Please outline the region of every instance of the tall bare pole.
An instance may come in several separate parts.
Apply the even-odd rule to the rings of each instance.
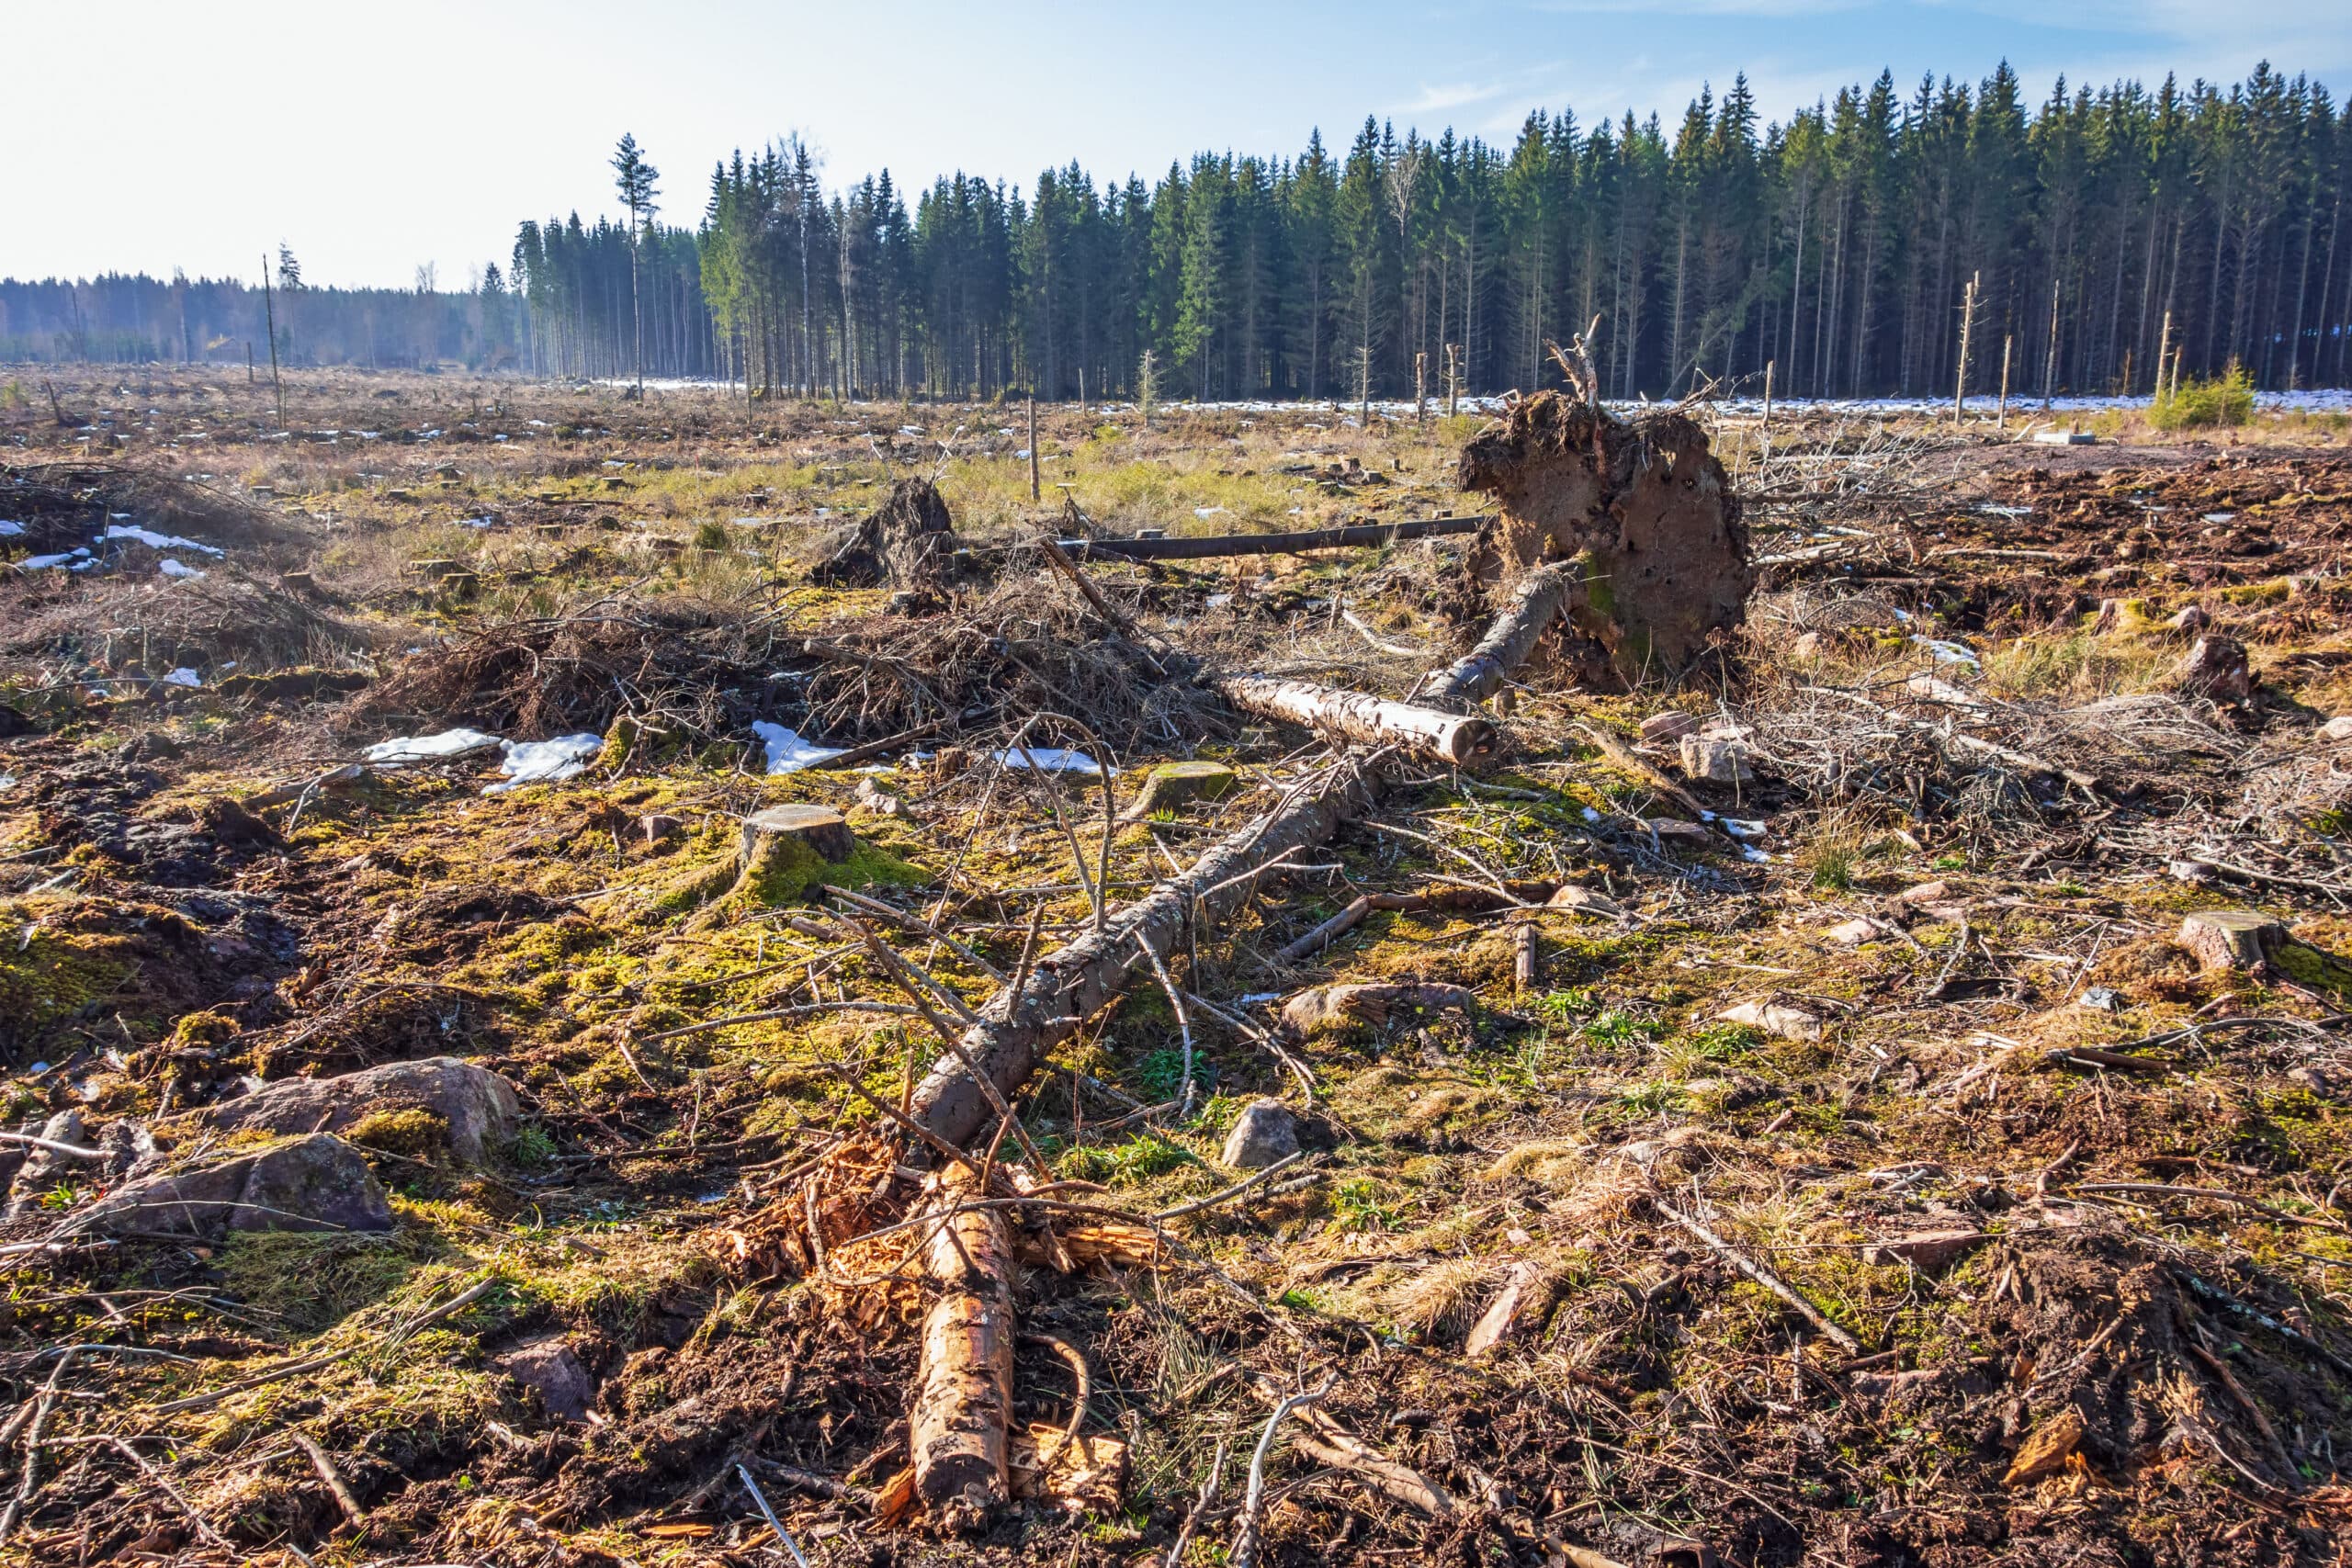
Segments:
[[[2013,334],[2005,333],[1996,430],[2005,430],[2007,400],[2009,386]]]
[[[1761,423],[1764,434],[1769,436],[1773,403],[1773,393],[1776,361],[1768,360],[1764,381],[1762,420]]]
[[[1426,378],[1428,364],[1428,356],[1425,351],[1418,351],[1415,355],[1416,414],[1416,426],[1425,425],[1427,415],[1427,400]]]
[[[1973,320],[1976,309],[1980,274],[1973,274],[1964,288],[1952,418],[1958,423],[1963,418]]]
[[[2053,276],[2050,331],[2047,347],[2045,367],[2044,412],[2049,412],[2054,394],[2054,381],[2060,320],[2060,280]]]
[[[268,256],[265,252],[263,272],[266,305],[266,323],[268,332],[274,390],[277,405],[279,431],[285,431],[287,423],[274,321],[274,293],[271,283]]]
[[[1038,452],[1036,400],[1035,390],[1032,389],[1028,400],[1028,450],[1033,504],[1041,501],[1040,457]]]
[[[2163,316],[2153,394],[2157,401],[2165,401],[2166,371],[2171,359],[2171,311],[2167,310]]]

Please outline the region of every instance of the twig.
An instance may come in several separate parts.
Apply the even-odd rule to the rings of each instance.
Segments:
[[[1787,1303],[1825,1337],[1850,1355],[1859,1354],[1863,1347],[1854,1336],[1834,1323],[1780,1277],[1750,1260],[1707,1227],[1660,1201],[1656,1205],[1660,1213],[1704,1243],[1741,1273]]]
[[[1182,1089],[1180,1116],[1190,1117],[1195,1099],[1193,1077],[1194,1046],[1189,1018],[1182,993],[1175,985],[1163,959],[1150,944],[1141,931],[1135,932],[1136,944],[1144,953],[1170,1001],[1180,1030],[1182,1047]]]
[[[808,1560],[777,1517],[747,1467],[739,1461],[736,1468],[739,1476],[778,1540],[784,1544],[800,1568],[808,1568]]]
[[[1091,1376],[1084,1355],[1065,1340],[1056,1336],[1040,1332],[1025,1332],[1023,1337],[1049,1347],[1070,1370],[1075,1379],[1074,1408],[1057,1444],[1049,1455],[1041,1450],[1037,1464],[1041,1472],[1048,1469],[1078,1438],[1087,1415],[1091,1391]]]
[[[26,1436],[25,1451],[18,1485],[5,1512],[0,1512],[0,1542],[10,1537],[24,1507],[38,1489],[38,1469],[43,1430],[57,1401],[63,1375],[74,1358],[70,1348],[60,1359],[41,1391]]]
[[[28,1145],[70,1157],[83,1159],[102,1159],[107,1157],[107,1151],[60,1142],[31,1134],[11,1132],[0,1132],[0,1142]]]
[[[342,1512],[355,1529],[365,1530],[368,1517],[367,1511],[358,1502],[323,1449],[307,1435],[298,1431],[288,1431],[288,1438],[306,1454],[318,1476],[329,1489]]]
[[[212,1544],[235,1557],[238,1551],[231,1543],[216,1532],[188,1500],[166,1477],[134,1449],[129,1441],[119,1436],[108,1434],[103,1438],[130,1460],[147,1478],[169,1497],[192,1521],[198,1534]]]
[[[1261,1517],[1264,1504],[1264,1473],[1266,1462],[1278,1426],[1295,1410],[1318,1403],[1337,1385],[1337,1372],[1329,1374],[1314,1391],[1286,1396],[1276,1407],[1263,1427],[1252,1455],[1244,1503],[1229,1559],[1231,1568],[1251,1568],[1259,1542]]]
[[[1296,1151],[1261,1169],[1242,1180],[1206,1197],[1184,1202],[1152,1213],[1149,1217],[1156,1222],[1184,1216],[1219,1205],[1290,1168],[1307,1157],[1306,1150]]]
[[[846,903],[941,942],[1000,985],[1004,982],[1004,975],[977,952],[931,921],[910,913],[898,910],[884,903],[831,885],[824,885],[824,892]]]
[[[1203,1483],[1195,1502],[1183,1519],[1174,1542],[1163,1562],[1163,1568],[1179,1568],[1204,1514],[1214,1503],[1221,1484],[1222,1470],[1227,1455],[1227,1445],[1221,1439],[1217,1444],[1209,1473]]]

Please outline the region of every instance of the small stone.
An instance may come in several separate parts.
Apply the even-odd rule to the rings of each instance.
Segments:
[[[1639,732],[1642,741],[1658,741],[1678,740],[1683,736],[1695,734],[1700,727],[1699,719],[1683,710],[1669,709],[1648,716],[1641,722]]]
[[[1924,1272],[1939,1272],[1951,1265],[1967,1251],[1990,1239],[1988,1233],[1973,1229],[1920,1233],[1874,1243],[1865,1249],[1865,1261],[1876,1265],[1906,1263]]]
[[[1826,649],[1826,642],[1822,633],[1815,630],[1809,630],[1801,634],[1790,647],[1790,655],[1797,660],[1809,663],[1820,660]]]
[[[572,1348],[560,1337],[548,1337],[522,1344],[497,1359],[496,1364],[520,1385],[537,1391],[549,1415],[568,1422],[585,1421],[595,1393],[595,1384]]]
[[[1951,896],[1947,883],[1940,879],[1913,886],[1894,896],[1895,901],[1906,905],[1918,906],[1945,901]]]
[[[2078,998],[2077,1005],[2086,1010],[2111,1013],[2121,1010],[2123,999],[2119,992],[2105,987],[2093,987],[2085,990]]]
[[[2315,1064],[2303,1064],[2289,1070],[2285,1076],[2289,1082],[2315,1096],[2325,1099],[2338,1099],[2346,1086],[2338,1077]]]
[[[905,800],[879,786],[870,775],[861,779],[854,795],[852,810],[862,814],[888,818],[903,818],[909,815],[909,807]]]
[[[1651,818],[1641,824],[1649,830],[1655,832],[1661,840],[1677,841],[1702,846],[1711,841],[1713,836],[1702,824],[1672,818]]]
[[[2352,714],[2332,717],[2318,728],[2314,737],[2321,742],[2330,744],[2340,744],[2352,741]]]
[[[643,837],[649,844],[661,842],[683,833],[684,827],[683,819],[673,815],[657,813],[648,815],[640,819],[639,827]]]
[[[1824,1028],[1821,1018],[1798,1009],[1776,1003],[1749,1002],[1737,1005],[1715,1015],[1719,1021],[1741,1023],[1758,1028],[1781,1038],[1801,1041],[1818,1041],[1823,1037]]]
[[[1823,934],[1827,941],[1843,945],[1856,946],[1877,938],[1881,933],[1878,927],[1871,920],[1857,918],[1828,928]]]
[[[2290,941],[2285,925],[2275,919],[2249,909],[2216,909],[2194,912],[2186,917],[2174,941],[2192,954],[2203,969],[2257,969],[2267,964],[2270,953]]]
[[[1255,1100],[1241,1111],[1223,1147],[1221,1160],[1227,1168],[1248,1170],[1261,1169],[1296,1154],[1300,1148],[1295,1117],[1279,1100],[1268,1098]]]
[[[1687,734],[1679,739],[1680,763],[1686,776],[1694,781],[1726,785],[1736,785],[1749,781],[1754,776],[1746,761],[1745,747],[1736,740],[1707,739]]]
[[[2183,608],[2164,623],[2167,629],[2186,636],[2202,632],[2211,624],[2211,617],[2201,606],[2192,604]]]
[[[1359,1023],[1379,1027],[1402,1015],[1426,1011],[1457,1011],[1466,1014],[1476,1010],[1476,995],[1462,987],[1446,984],[1363,983],[1317,987],[1300,993],[1286,1000],[1281,1012],[1285,1026],[1302,1039],[1324,1030]]]

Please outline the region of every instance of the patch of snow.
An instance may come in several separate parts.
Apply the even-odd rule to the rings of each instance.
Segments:
[[[1034,765],[1037,771],[1096,773],[1099,769],[1096,761],[1081,752],[1058,748],[1040,747],[1024,747],[1017,750],[1010,750],[998,752],[995,759],[1007,769],[1027,769]]]
[[[0,537],[21,536],[27,532],[25,525],[19,522],[0,519]]]
[[[200,688],[203,684],[199,672],[190,667],[178,667],[163,677],[163,683],[187,688]]]
[[[1736,838],[1745,839],[1763,837],[1767,831],[1767,825],[1764,821],[1736,819],[1725,818],[1718,819],[1725,831]]]
[[[496,736],[468,728],[456,728],[429,736],[390,739],[363,749],[362,760],[388,767],[400,767],[413,762],[451,759],[503,746],[503,742]]]
[[[1914,635],[1911,639],[1912,643],[1926,649],[1935,663],[1958,665],[1973,670],[1982,668],[1978,655],[1959,643]]]
[[[24,570],[34,570],[62,567],[71,570],[79,570],[91,564],[87,548],[78,547],[68,553],[40,555],[28,558],[19,564]]]
[[[1025,460],[1031,457],[1031,448],[1023,447],[1012,453],[1016,459]]]
[[[160,574],[167,578],[179,579],[202,579],[208,575],[204,570],[187,566],[175,558],[165,558],[159,562],[158,568]]]
[[[457,520],[459,525],[479,530],[487,530],[496,525],[496,519],[489,516],[477,516]]]
[[[110,525],[99,539],[100,543],[119,539],[130,539],[157,549],[187,549],[218,558],[225,555],[225,550],[181,536],[162,535],[141,527]]]
[[[1229,509],[1220,506],[1195,507],[1193,513],[1196,518],[1205,519],[1220,513],[1229,514]]]
[[[1589,823],[1597,823],[1601,820],[1601,813],[1597,809],[1589,806],[1581,808],[1581,815],[1584,820]]]
[[[756,721],[751,726],[765,745],[766,771],[769,774],[790,773],[842,754],[845,749],[825,748],[807,741],[795,731],[784,726],[767,721]]]
[[[601,749],[604,738],[594,733],[577,733],[538,741],[502,741],[504,756],[500,770],[505,780],[484,787],[483,795],[502,794],[532,783],[560,783],[580,774]]]

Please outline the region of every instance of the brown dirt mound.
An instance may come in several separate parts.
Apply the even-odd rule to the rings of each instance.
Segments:
[[[1464,490],[1495,495],[1502,515],[1472,553],[1472,571],[1484,581],[1506,581],[1532,565],[1590,552],[1594,585],[1572,616],[1578,632],[1600,648],[1623,681],[1674,675],[1701,656],[1719,633],[1740,625],[1753,578],[1739,503],[1701,427],[1679,412],[1662,412],[1628,423],[1590,404],[1547,390],[1520,402],[1463,448],[1458,477]]]

